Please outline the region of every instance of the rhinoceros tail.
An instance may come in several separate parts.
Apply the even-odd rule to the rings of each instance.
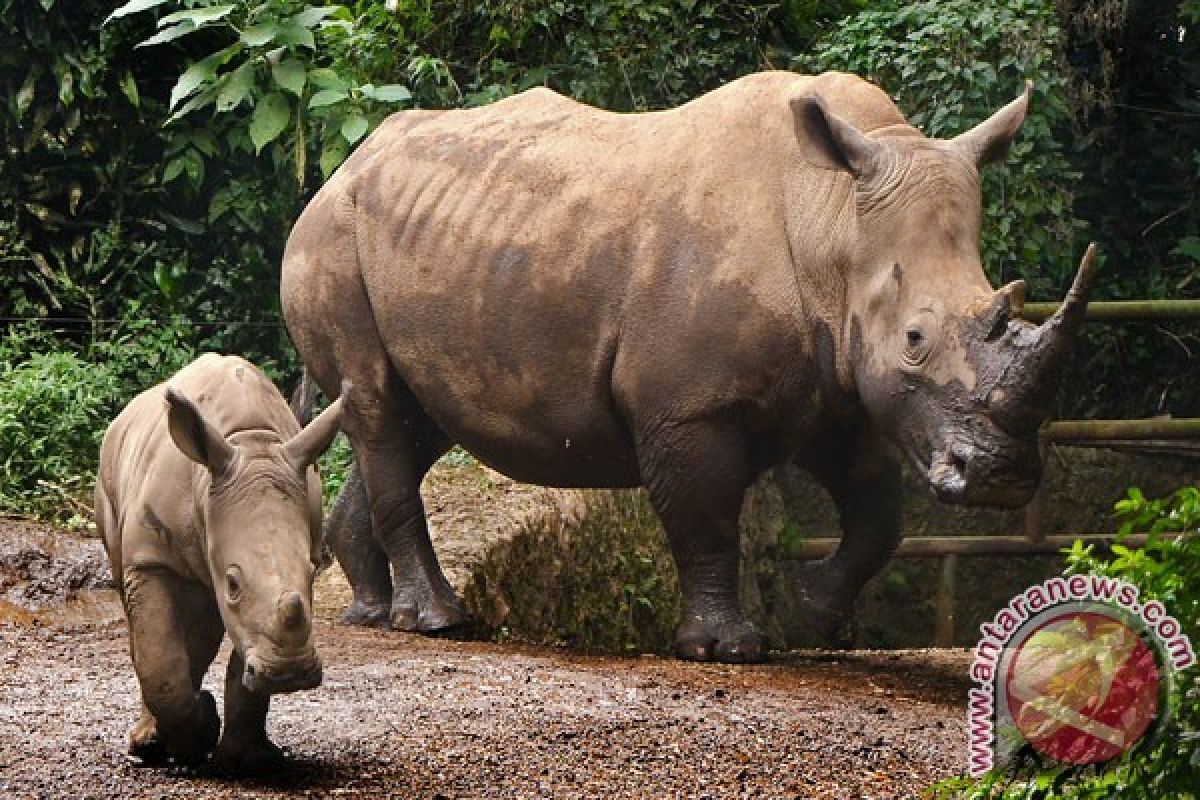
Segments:
[[[304,368],[300,380],[292,392],[289,405],[294,415],[302,427],[307,427],[312,420],[318,388],[307,368]]]

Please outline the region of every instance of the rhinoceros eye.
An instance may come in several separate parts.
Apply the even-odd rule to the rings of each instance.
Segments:
[[[229,604],[236,604],[240,599],[242,592],[242,581],[241,572],[238,567],[234,566],[228,569],[225,576],[226,584],[227,600]]]
[[[902,358],[906,365],[915,367],[923,364],[929,355],[930,349],[928,338],[920,328],[910,324],[907,328],[905,334],[905,345],[903,349]]]

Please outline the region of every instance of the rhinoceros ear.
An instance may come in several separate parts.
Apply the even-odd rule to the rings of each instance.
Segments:
[[[288,460],[296,470],[302,472],[310,465],[331,445],[339,430],[342,416],[344,400],[349,387],[349,383],[343,383],[341,395],[304,429],[284,445],[284,452]]]
[[[790,102],[795,121],[796,135],[803,145],[807,145],[815,152],[823,167],[847,170],[860,180],[869,178],[880,162],[885,146],[868,138],[848,122],[829,111],[822,97],[814,94],[793,97]]]
[[[952,141],[964,150],[978,167],[1003,159],[1006,155],[1026,116],[1033,88],[1033,81],[1026,81],[1025,90],[1021,95],[974,128],[956,137]]]
[[[192,460],[210,469],[214,474],[222,472],[234,456],[234,447],[204,417],[198,408],[190,399],[174,388],[167,388],[165,395],[168,406],[168,427],[170,435],[178,448]]]

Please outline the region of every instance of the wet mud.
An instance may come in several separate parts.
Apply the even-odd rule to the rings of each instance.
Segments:
[[[138,697],[116,594],[105,586],[106,570],[85,574],[102,554],[96,540],[49,541],[48,561],[12,544],[24,535],[26,543],[43,534],[0,522],[0,568],[6,601],[0,636],[0,798],[209,797],[639,798],[643,797],[914,798],[930,783],[961,771],[965,756],[964,711],[967,657],[964,651],[802,652],[775,655],[769,664],[744,667],[688,664],[649,656],[599,657],[550,648],[426,638],[334,625],[341,587],[335,572],[319,580],[317,641],[326,665],[324,685],[314,691],[275,697],[268,723],[270,734],[291,756],[285,771],[251,780],[234,780],[183,768],[141,768],[126,762],[125,738],[138,710]],[[204,681],[219,698],[228,644]]]

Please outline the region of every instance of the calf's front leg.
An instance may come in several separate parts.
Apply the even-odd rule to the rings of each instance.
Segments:
[[[227,667],[225,685],[225,727],[212,759],[212,765],[217,770],[232,773],[257,773],[279,767],[284,759],[282,752],[267,736],[265,724],[271,695],[263,692],[250,692],[243,683],[244,659],[235,647],[231,653]]]
[[[125,570],[122,591],[130,635],[131,653],[143,700],[142,715],[130,734],[130,754],[148,763],[158,763],[170,759],[183,763],[198,763],[216,746],[221,725],[211,693],[199,689],[201,678],[216,651],[209,620],[197,620],[194,613],[197,606],[196,593],[203,590],[166,569],[133,567]]]

